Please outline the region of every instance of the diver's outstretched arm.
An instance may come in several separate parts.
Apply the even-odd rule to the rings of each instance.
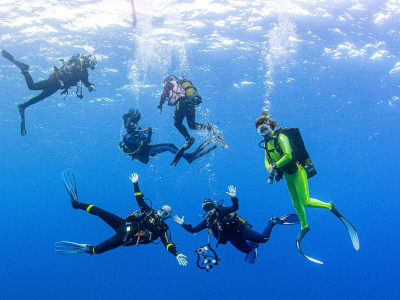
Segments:
[[[139,178],[139,175],[136,173],[134,173],[129,177],[134,185],[134,189],[135,195],[136,200],[141,210],[147,211],[151,209],[145,202],[143,193],[141,193],[138,182]]]
[[[184,222],[181,226],[187,231],[191,233],[196,233],[201,231],[207,228],[207,221],[205,218],[203,221],[194,227],[190,224],[184,224]]]

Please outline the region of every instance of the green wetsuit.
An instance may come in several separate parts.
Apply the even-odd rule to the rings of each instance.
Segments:
[[[297,171],[289,175],[287,168],[289,163],[292,163],[291,169],[295,168],[292,161],[292,149],[288,137],[280,132],[277,140],[281,153],[275,149],[274,139],[271,139],[266,142],[265,163],[267,170],[272,166],[268,159],[269,156],[274,163],[275,161],[275,167],[282,170],[285,178],[292,201],[292,203],[295,208],[300,220],[302,230],[308,227],[305,211],[304,207],[308,207],[323,208],[331,210],[331,203],[326,203],[316,199],[310,198],[309,193],[308,181],[306,172],[300,164],[297,164]],[[267,149],[269,154],[267,155]]]

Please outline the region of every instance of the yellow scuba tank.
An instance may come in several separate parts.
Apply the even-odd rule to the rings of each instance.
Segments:
[[[193,100],[195,104],[196,105],[200,105],[198,104],[202,103],[202,99],[197,90],[194,86],[191,81],[183,78],[179,79],[179,82],[184,90],[185,90],[186,96],[189,100]]]

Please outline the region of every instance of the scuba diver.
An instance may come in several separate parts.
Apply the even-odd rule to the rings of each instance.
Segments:
[[[251,263],[255,263],[258,255],[258,247],[259,243],[265,243],[269,240],[272,230],[275,225],[291,225],[300,223],[296,214],[289,214],[284,216],[272,218],[268,221],[267,225],[262,233],[253,230],[250,224],[236,213],[239,208],[238,200],[235,186],[229,185],[227,194],[231,197],[232,206],[222,206],[222,201],[218,203],[216,201],[207,198],[203,200],[202,207],[205,212],[204,220],[194,227],[190,224],[184,224],[184,217],[180,218],[176,215],[173,220],[183,227],[187,231],[191,233],[196,233],[208,228],[217,240],[217,244],[225,244],[229,241],[236,249],[246,254],[245,261]]]
[[[163,89],[159,103],[157,108],[161,114],[163,105],[168,99],[168,105],[175,106],[174,125],[185,138],[186,142],[182,148],[183,150],[187,150],[193,145],[195,138],[190,136],[187,129],[182,123],[185,117],[190,130],[208,130],[212,135],[215,141],[223,148],[229,148],[228,144],[225,141],[217,132],[216,126],[212,124],[203,124],[195,122],[195,114],[196,106],[202,103],[202,98],[197,91],[190,80],[185,79],[181,77],[179,78],[173,75],[171,75],[163,79]]]
[[[72,207],[75,209],[80,209],[100,218],[110,226],[116,232],[113,236],[107,240],[95,246],[87,244],[82,244],[66,241],[56,242],[56,252],[62,254],[77,254],[81,253],[94,254],[100,254],[116,248],[120,246],[126,246],[139,245],[153,243],[159,238],[168,252],[175,256],[179,264],[183,266],[187,264],[186,256],[179,253],[176,249],[176,245],[172,244],[168,225],[164,222],[171,216],[172,210],[170,206],[166,205],[162,206],[159,210],[155,210],[145,203],[144,195],[140,191],[138,183],[139,175],[135,173],[129,177],[133,184],[136,200],[140,209],[139,211],[135,211],[125,218],[122,218],[93,205],[79,202],[75,178],[71,170],[67,169],[62,174],[63,181],[71,200]]]
[[[297,237],[296,244],[298,251],[306,258],[316,263],[322,264],[322,262],[305,255],[302,251],[301,246],[301,242],[304,237],[310,230],[306,218],[305,207],[322,208],[327,209],[340,219],[347,229],[350,235],[354,249],[358,251],[360,246],[358,236],[356,230],[349,220],[342,215],[336,207],[333,202],[328,203],[309,197],[308,179],[315,175],[316,171],[307,152],[302,138],[299,129],[295,128],[285,128],[281,127],[276,130],[277,122],[269,117],[266,111],[264,110],[261,117],[258,118],[255,123],[258,133],[265,138],[260,143],[260,147],[264,148],[265,152],[265,166],[269,174],[268,183],[273,183],[274,176],[277,182],[284,177],[294,206],[301,223],[301,231]]]
[[[175,154],[179,152],[179,150],[173,143],[166,143],[151,145],[152,130],[151,126],[144,129],[137,125],[141,118],[141,114],[138,110],[130,109],[127,113],[122,116],[126,132],[119,144],[118,148],[125,154],[131,156],[132,160],[136,159],[145,164],[149,162],[150,158],[158,155],[164,152],[168,152]],[[217,145],[211,147],[206,149],[212,140],[211,138],[203,142],[193,153],[182,153],[182,157],[190,164],[197,159],[207,154],[216,149]],[[170,164],[176,166],[179,161],[175,160]]]
[[[94,89],[94,84],[89,82],[88,77],[88,68],[94,70],[97,63],[94,55],[85,56],[81,54],[76,54],[65,61],[61,59],[62,65],[59,69],[54,65],[54,70],[48,79],[37,82],[34,82],[29,72],[29,65],[23,63],[15,59],[11,54],[4,50],[1,50],[2,56],[11,62],[19,68],[24,76],[28,87],[31,90],[39,90],[42,92],[38,95],[33,97],[26,102],[18,105],[18,107],[21,119],[21,135],[25,136],[27,132],[25,126],[25,109],[30,106],[39,102],[52,95],[59,90],[62,90],[61,95],[68,96],[68,89],[73,86],[77,86],[76,96],[82,99],[82,82],[88,89],[91,93]]]

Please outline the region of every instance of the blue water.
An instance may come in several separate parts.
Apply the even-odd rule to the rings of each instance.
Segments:
[[[0,46],[30,65],[35,80],[47,78],[52,66],[75,53],[95,53],[99,61],[97,69],[90,72],[90,81],[96,84],[96,92],[85,91],[82,101],[71,92],[65,102],[57,94],[26,110],[28,136],[19,136],[19,117],[16,105],[27,100],[37,92],[28,90],[20,72],[4,58],[0,59],[0,131],[1,199],[0,203],[1,257],[0,283],[2,299],[271,299],[400,299],[398,270],[399,228],[399,138],[400,80],[399,17],[400,7],[397,1],[314,1],[311,5],[301,1],[286,1],[284,5],[273,1],[154,1],[136,4],[137,22],[133,29],[129,1],[71,1],[64,3],[35,0],[28,2],[2,1],[0,9]],[[260,246],[260,255],[256,265],[245,264],[243,255],[228,244],[217,249],[222,262],[208,274],[196,267],[194,250],[207,242],[207,232],[191,236],[170,219],[173,242],[179,243],[178,250],[188,256],[189,264],[185,269],[160,245],[122,247],[100,255],[59,256],[54,253],[54,242],[62,240],[96,244],[113,235],[112,229],[95,217],[72,209],[60,177],[61,170],[73,167],[77,180],[80,200],[102,207],[122,217],[137,209],[129,174],[139,172],[141,189],[156,207],[169,203],[175,213],[194,225],[200,222],[201,202],[205,196],[231,203],[225,192],[231,183],[237,187],[241,215],[261,231],[270,217],[294,212],[285,183],[267,184],[264,156],[254,124],[264,106],[282,126],[300,128],[319,175],[309,180],[311,197],[334,202],[358,229],[361,251],[354,251],[346,229],[330,212],[319,209],[306,209],[311,231],[302,243],[308,254],[324,261],[324,266],[311,263],[298,254],[295,245],[299,227],[275,227],[270,242]],[[121,154],[117,148],[122,126],[122,115],[131,107],[141,109],[141,126],[153,126],[153,141],[183,144],[184,140],[173,126],[173,108],[165,106],[162,116],[157,111],[162,78],[169,74],[184,75],[192,80],[204,99],[196,115],[200,121],[217,124],[231,149],[220,149],[188,166],[184,160],[175,168],[169,166],[172,154],[163,154],[144,165]],[[195,133],[198,141],[205,139],[205,133]]]

